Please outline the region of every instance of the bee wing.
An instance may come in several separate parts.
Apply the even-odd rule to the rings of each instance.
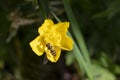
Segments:
[[[59,48],[59,46],[52,46],[52,47],[54,50]]]

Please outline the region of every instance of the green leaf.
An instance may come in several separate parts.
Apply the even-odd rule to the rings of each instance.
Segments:
[[[113,64],[111,68],[113,73],[119,75],[120,73],[120,65]]]
[[[91,68],[93,76],[94,76],[94,80],[116,80],[115,76],[110,72],[106,69],[99,66],[95,64],[93,64]]]

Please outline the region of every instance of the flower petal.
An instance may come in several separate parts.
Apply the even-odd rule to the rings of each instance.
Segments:
[[[50,43],[54,46],[59,46],[61,39],[61,34],[59,32],[55,31],[54,31],[50,33],[47,33],[44,40],[48,43]]]
[[[55,24],[53,29],[59,32],[63,32],[61,33],[65,32],[66,33],[69,27],[69,22],[60,22],[56,24]]]
[[[71,38],[65,34],[62,34],[61,43],[61,49],[70,51],[71,50],[73,49],[73,42]]]
[[[57,62],[59,58],[61,53],[61,49],[58,47],[53,47],[53,48],[55,51],[56,52],[55,55],[52,54],[50,50],[46,48],[45,53],[46,51],[46,55],[49,61],[50,60],[52,62]]]
[[[34,40],[30,42],[30,45],[33,51],[39,56],[41,56],[44,52],[45,46],[44,41],[39,35],[38,37],[34,39]]]
[[[54,24],[52,20],[48,19],[46,19],[43,24],[39,27],[38,31],[41,36],[42,36],[46,33],[50,31],[51,28]]]

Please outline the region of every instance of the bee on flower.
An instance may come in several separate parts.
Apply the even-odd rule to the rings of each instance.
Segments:
[[[68,36],[67,37],[67,33],[69,26],[69,22],[60,22],[56,24],[54,24],[52,20],[48,19],[46,19],[43,24],[39,27],[38,31],[40,35],[34,39],[34,40],[30,42],[30,45],[33,51],[39,56],[43,55],[44,51],[46,53],[46,57],[49,61],[53,62],[57,62],[60,56],[61,52],[61,50],[65,50],[69,51],[73,49],[73,43],[72,39]]]

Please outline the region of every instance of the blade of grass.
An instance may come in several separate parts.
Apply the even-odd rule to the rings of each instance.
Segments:
[[[47,17],[48,12],[49,10],[47,9],[49,9],[47,5],[46,7],[46,4],[47,0],[42,1],[44,0],[37,0],[37,3],[39,7],[39,11],[44,19],[48,18]]]
[[[51,11],[50,10],[51,13],[58,22],[61,22],[59,18]],[[84,75],[84,65],[83,67],[82,62],[79,62],[82,64],[78,64],[81,69],[81,70]],[[69,32],[68,33],[68,34],[72,39],[73,40],[74,40]],[[73,48],[73,53],[76,53],[76,50],[75,52]],[[75,42],[75,44],[76,44],[76,43]],[[69,52],[68,51],[68,53],[69,53]],[[80,59],[80,61],[81,61],[81,60]]]
[[[79,26],[74,16],[71,8],[68,1],[67,0],[63,0],[63,2],[65,9],[67,15],[69,20],[70,20],[72,28],[73,31],[78,44],[83,54],[82,54],[84,57],[87,63],[90,64],[91,63],[90,60],[89,54],[84,41],[82,34],[79,28]]]
[[[79,49],[75,43],[74,46],[73,52],[75,57],[78,62],[80,69],[82,64],[84,68],[86,72],[86,73],[88,76],[89,80],[93,80],[93,77],[91,73],[90,68],[86,63],[82,55],[80,50]]]
[[[72,52],[73,52],[75,57],[78,62],[78,64],[82,71],[84,69],[86,72],[90,80],[93,80],[93,78],[90,72],[90,66],[89,68],[85,61],[82,54],[81,53],[81,52],[78,47],[76,43],[74,41],[74,47]],[[59,23],[60,21],[60,20],[51,10],[51,13],[55,18]],[[69,31],[68,34],[73,40],[74,40]]]
[[[50,10],[51,13],[58,22],[60,22],[60,19],[51,11]]]

